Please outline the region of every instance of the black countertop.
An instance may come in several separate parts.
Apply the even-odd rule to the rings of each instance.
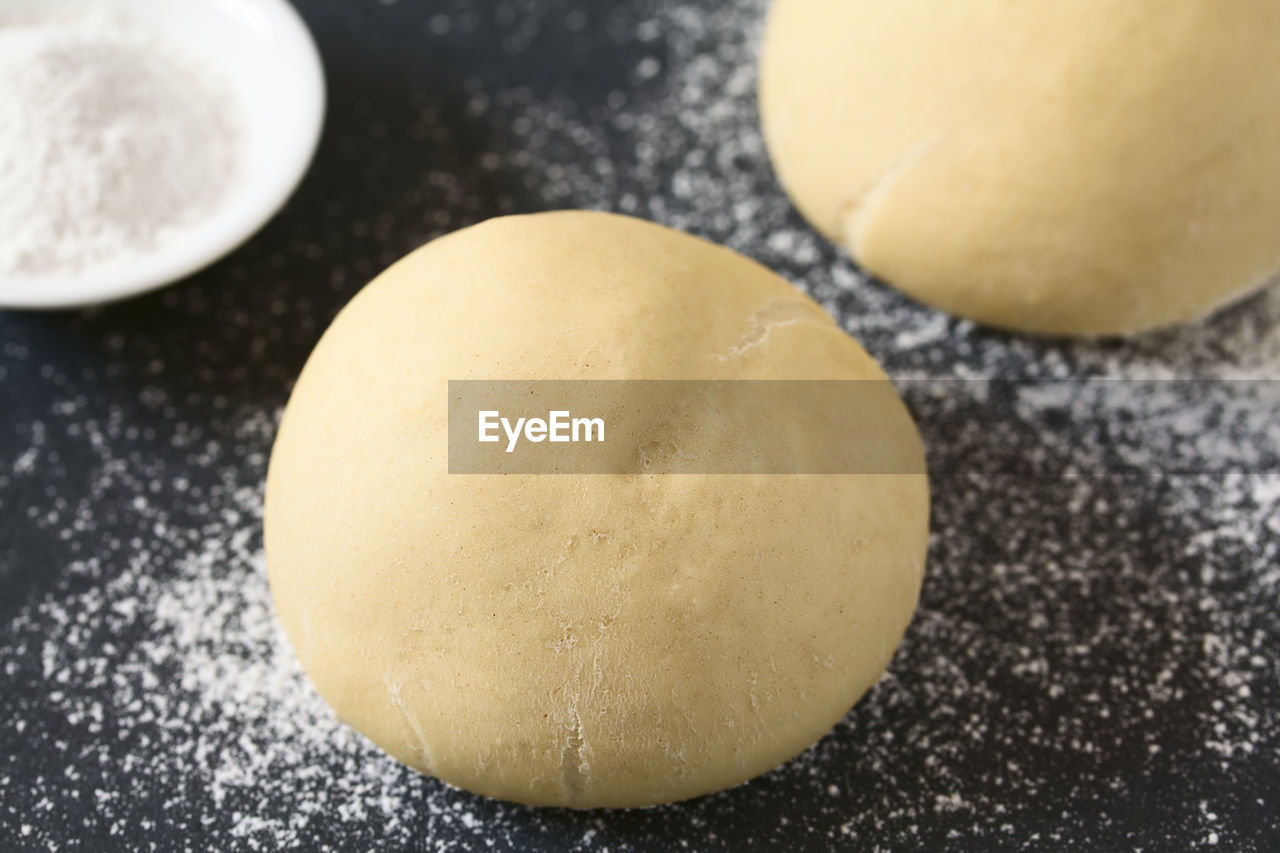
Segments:
[[[753,59],[761,2],[298,0],[326,58],[331,107],[317,163],[288,208],[245,247],[195,278],[153,295],[90,311],[0,315],[0,849],[390,849],[563,850],[925,849],[1272,850],[1280,847],[1280,472],[1265,383],[1218,380],[1280,373],[1280,292],[1274,287],[1197,327],[1111,343],[1032,341],[991,332],[936,314],[867,279],[807,228],[775,184],[756,126]],[[999,377],[1015,384],[951,383],[949,392],[905,391],[928,442],[934,475],[933,538],[921,608],[888,675],[816,748],[771,774],[728,792],[656,810],[604,813],[528,809],[470,796],[400,767],[334,720],[306,683],[273,619],[260,554],[260,491],[277,418],[300,366],[333,314],[381,268],[431,237],[496,214],[587,206],[640,214],[728,244],[778,270],[819,299],[896,376]],[[1139,375],[1196,378],[1173,393],[1151,382],[1126,382],[1096,406],[1051,380]]]

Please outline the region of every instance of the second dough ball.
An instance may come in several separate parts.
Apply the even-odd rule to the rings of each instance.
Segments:
[[[827,236],[848,248],[864,267],[922,301],[990,325],[1048,334],[1105,334],[1134,332],[1195,319],[1263,284],[1280,265],[1280,3],[1206,0],[1078,0],[1074,2],[895,0],[775,0],[768,25],[761,67],[761,106],[765,134],[780,178],[802,212]]]

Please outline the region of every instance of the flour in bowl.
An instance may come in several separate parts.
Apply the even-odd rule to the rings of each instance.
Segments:
[[[0,217],[0,276],[61,276],[122,265],[162,247],[214,214],[234,183],[243,134],[229,82],[195,58],[172,47],[165,38],[93,5],[35,18],[0,17]]]

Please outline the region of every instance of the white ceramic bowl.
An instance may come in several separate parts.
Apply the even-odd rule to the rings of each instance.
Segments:
[[[247,139],[235,183],[215,214],[144,257],[121,266],[86,270],[73,276],[12,277],[0,274],[0,308],[64,308],[112,301],[151,290],[183,278],[221,258],[251,237],[280,209],[304,175],[314,155],[323,122],[325,95],[323,73],[317,49],[304,23],[286,0],[107,0],[93,0],[92,8],[115,8],[138,25],[160,32],[174,43],[223,71],[238,98]],[[0,0],[0,14],[83,6],[85,0]]]

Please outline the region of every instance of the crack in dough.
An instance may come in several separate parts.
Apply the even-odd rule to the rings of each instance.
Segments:
[[[825,315],[816,315],[810,306],[800,300],[774,300],[756,312],[749,318],[747,330],[736,343],[725,351],[714,356],[718,361],[725,362],[739,358],[766,343],[774,329],[802,323],[821,323]]]
[[[397,709],[406,725],[414,735],[419,746],[423,764],[423,772],[432,773],[435,765],[431,753],[423,728],[413,713],[406,707],[400,694],[400,685],[392,682],[388,676],[385,680],[390,704]]]
[[[877,211],[881,209],[896,185],[936,146],[942,135],[937,134],[912,147],[903,154],[891,160],[884,170],[861,189],[858,193],[842,202],[839,207],[838,230],[844,233],[848,250],[857,258],[861,255],[861,237]]]
[[[566,802],[572,805],[580,801],[586,790],[591,766],[583,759],[584,747],[581,721],[576,707],[570,710],[570,724],[566,730],[565,744],[562,755],[563,783]]]

